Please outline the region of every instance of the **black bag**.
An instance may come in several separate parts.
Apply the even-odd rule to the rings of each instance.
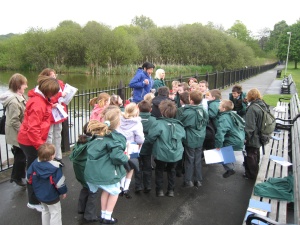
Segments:
[[[6,121],[5,108],[3,108],[3,114],[1,118],[0,116],[0,135],[5,135],[5,123]]]

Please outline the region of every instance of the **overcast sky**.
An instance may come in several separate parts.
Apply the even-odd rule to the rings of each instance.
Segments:
[[[149,17],[157,26],[176,26],[182,24],[189,24],[197,22],[206,25],[209,20],[218,25],[222,25],[226,29],[230,28],[236,20],[239,20],[254,34],[265,28],[273,29],[275,24],[283,20],[289,25],[295,24],[300,17],[300,0],[290,0],[286,1],[272,0],[253,0],[249,1],[241,0],[207,0],[203,1],[191,0],[87,0],[52,0],[48,1],[40,0],[2,0],[0,4],[0,34],[17,33],[24,33],[30,28],[41,28],[48,30],[57,27],[59,23],[65,20],[71,20],[78,23],[83,26],[89,21],[97,21],[113,28],[120,25],[129,25],[134,17],[143,15]]]

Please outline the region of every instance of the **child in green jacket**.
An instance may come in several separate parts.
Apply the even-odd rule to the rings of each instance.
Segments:
[[[126,174],[124,166],[128,161],[128,156],[124,154],[126,147],[126,138],[115,130],[119,127],[121,112],[119,107],[113,107],[104,114],[104,123],[97,120],[89,120],[88,132],[90,132],[96,137],[88,144],[87,149],[88,154],[87,161],[84,173],[84,177],[88,185],[91,192],[96,193],[99,188],[102,189],[101,200],[101,216],[100,223],[105,224],[112,224],[117,223],[117,219],[113,218],[112,214],[120,192],[120,181]]]
[[[218,151],[221,147],[232,146],[234,151],[242,151],[244,146],[245,134],[244,130],[245,124],[245,120],[236,113],[232,111],[233,107],[232,101],[228,100],[222,100],[219,107],[220,112],[217,118],[218,125],[217,128],[217,132],[215,138],[215,146]],[[223,166],[226,171],[223,175],[224,178],[227,178],[235,173],[234,168],[234,163],[223,164]]]
[[[177,108],[174,102],[170,100],[163,100],[159,105],[159,109],[161,113],[162,117],[158,118],[157,123],[152,126],[148,135],[148,141],[153,144],[153,151],[152,153],[154,157],[156,165],[155,172],[156,192],[156,196],[160,197],[164,196],[163,187],[163,176],[165,168],[166,168],[168,176],[168,185],[166,195],[170,197],[174,197],[174,192],[176,172],[175,169],[177,163],[182,157],[183,151],[183,147],[182,142],[185,137],[185,131],[183,126],[181,122],[173,117],[176,117]]]

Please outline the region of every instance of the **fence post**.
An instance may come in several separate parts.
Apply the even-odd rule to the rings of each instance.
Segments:
[[[209,73],[207,71],[206,74],[205,80],[206,80],[208,84],[209,86]]]
[[[216,73],[214,81],[214,89],[217,89],[218,73],[220,72],[216,71]]]
[[[61,134],[62,138],[61,143],[62,152],[65,152],[70,151],[70,147],[69,134],[69,130],[68,119],[62,122],[62,130]]]
[[[182,78],[183,80],[182,75],[180,75],[178,80],[179,80],[180,83],[182,83]]]
[[[225,87],[225,77],[226,71],[224,68],[223,72],[222,83],[222,89],[226,88]]]
[[[123,80],[120,80],[118,87],[118,88],[117,92],[121,99],[125,102],[126,98],[125,100],[125,93]]]

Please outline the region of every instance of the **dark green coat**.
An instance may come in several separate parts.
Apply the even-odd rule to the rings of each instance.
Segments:
[[[208,115],[206,111],[204,110],[202,105],[186,105],[182,107],[177,111],[176,119],[180,120],[182,123],[185,129],[186,133],[186,139],[184,139],[184,145],[189,147],[191,148],[195,148],[202,147],[206,134],[206,126],[208,122]]]
[[[114,184],[120,181],[126,174],[126,172],[123,165],[128,162],[128,157],[124,153],[126,146],[126,138],[121,134],[115,131],[105,136],[97,136],[88,144],[87,149],[88,154],[87,161],[84,173],[85,179],[87,182],[98,185],[107,185]]]
[[[84,187],[88,188],[88,186],[86,183],[84,176],[84,172],[86,164],[87,158],[87,147],[88,143],[92,140],[92,137],[90,137],[86,136],[87,142],[85,143],[81,143],[77,142],[74,147],[69,157],[70,159],[73,163],[73,167],[76,178],[82,185]]]
[[[263,115],[263,111],[257,106],[253,103],[259,104],[262,108],[267,109],[265,105],[262,100],[258,99],[254,101],[250,103],[250,104],[247,108],[245,119],[246,124],[245,126],[246,142],[246,146],[254,147],[256,148],[260,148],[261,146],[259,135],[259,131],[261,130],[261,127]]]
[[[185,138],[185,131],[183,125],[178,119],[159,117],[155,125],[151,127],[151,131],[148,134],[148,139],[150,143],[153,143],[153,151],[152,153],[155,158],[161,161],[168,162],[176,162],[182,159],[183,150],[183,146],[182,142]]]
[[[245,123],[243,119],[232,111],[229,111],[225,112],[220,112],[217,118],[217,132],[215,138],[215,147],[218,148],[229,146],[232,146],[234,151],[243,150],[245,135],[244,129]],[[239,118],[234,118],[237,117]]]
[[[233,102],[234,106],[233,111],[236,111],[238,115],[242,116],[243,118],[246,113],[247,103],[245,100],[246,98],[246,93],[242,92],[238,99],[234,99],[231,92],[229,95],[229,100],[231,100]]]
[[[145,140],[142,146],[140,153],[140,155],[151,155],[152,153],[152,147],[153,147],[152,143],[149,142],[148,138],[148,134],[152,125],[154,125],[155,128],[156,118],[150,115],[152,114],[149,112],[140,112],[139,116],[141,117],[141,121],[143,126],[143,131],[145,136]]]
[[[152,87],[153,88],[156,90],[155,95],[156,96],[157,96],[158,88],[161,87],[166,86],[164,80],[162,79],[154,79],[154,83]]]
[[[210,119],[214,119],[218,116],[219,110],[220,100],[214,100],[206,102],[208,103],[208,114]]]

